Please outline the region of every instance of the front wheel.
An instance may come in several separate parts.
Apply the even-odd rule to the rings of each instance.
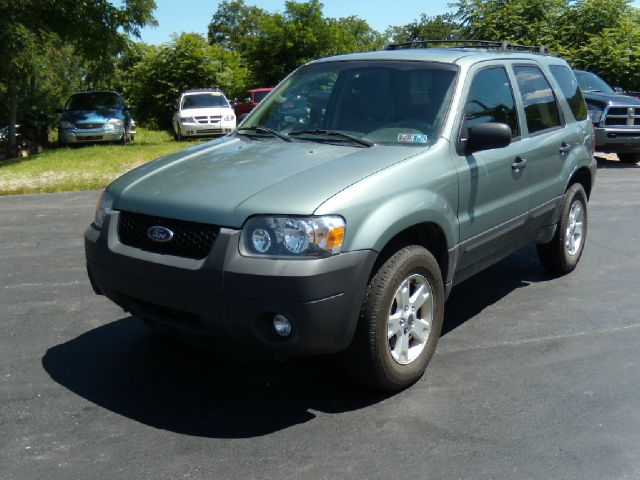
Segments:
[[[618,153],[617,155],[620,161],[627,164],[636,164],[636,163],[640,162],[640,153]]]
[[[435,350],[442,327],[444,304],[444,288],[441,273],[437,262],[431,253],[422,247],[413,245],[400,249],[380,266],[369,282],[363,303],[355,337],[348,353],[349,368],[357,379],[375,388],[390,391],[396,391],[414,383],[422,376]]]
[[[574,270],[583,252],[587,231],[587,197],[582,185],[575,183],[564,194],[560,210],[560,217],[555,234],[551,242],[537,245],[537,251],[540,262],[544,268],[554,273],[565,274]]]

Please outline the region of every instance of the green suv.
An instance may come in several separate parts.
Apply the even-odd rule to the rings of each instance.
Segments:
[[[94,223],[84,233],[88,273],[94,290],[159,330],[194,341],[203,341],[237,359],[261,351],[283,356],[340,353],[356,378],[379,389],[397,390],[419,380],[435,350],[442,327],[445,300],[453,286],[527,244],[535,242],[542,266],[556,273],[570,273],[581,258],[587,231],[587,204],[596,172],[592,124],[574,75],[562,58],[495,47],[416,48],[412,43],[382,51],[338,56],[314,61],[293,72],[244,120],[235,133],[161,158],[133,170],[111,183],[99,199]]]

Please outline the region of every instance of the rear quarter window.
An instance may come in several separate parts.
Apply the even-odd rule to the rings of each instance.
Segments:
[[[534,66],[516,66],[514,69],[515,76],[522,97],[529,133],[534,133],[552,128],[561,126],[561,120],[558,107],[554,93],[550,85],[540,69]]]
[[[576,120],[586,120],[588,116],[587,107],[584,98],[580,89],[576,78],[570,68],[563,66],[554,65],[549,67],[554,78],[558,84],[564,97],[565,97]]]

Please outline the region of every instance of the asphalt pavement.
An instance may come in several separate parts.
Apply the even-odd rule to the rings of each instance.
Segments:
[[[68,479],[541,479],[618,480],[640,478],[640,220],[640,168],[602,159],[590,204],[589,232],[583,257],[575,273],[552,278],[538,266],[534,248],[526,248],[455,288],[446,306],[445,330],[424,379],[396,395],[381,395],[362,388],[342,373],[335,358],[298,359],[276,364],[241,363],[161,337],[91,290],[84,268],[83,231],[92,220],[97,191],[0,198],[0,480]]]

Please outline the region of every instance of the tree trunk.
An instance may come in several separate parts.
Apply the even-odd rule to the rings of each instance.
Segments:
[[[17,90],[15,80],[14,78],[9,78],[8,83],[9,120],[8,131],[8,141],[7,156],[12,157],[17,156],[16,134],[17,108]]]

